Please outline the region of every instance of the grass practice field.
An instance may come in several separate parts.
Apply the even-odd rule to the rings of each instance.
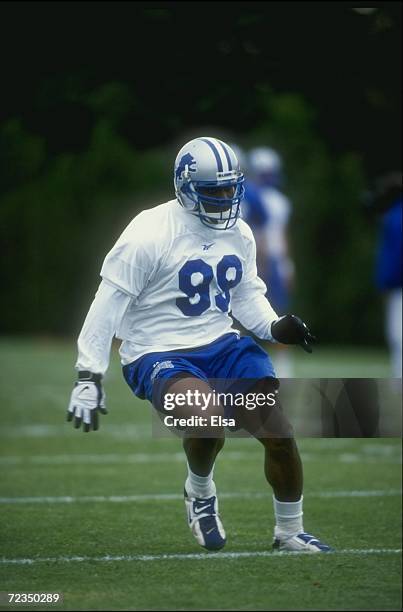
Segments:
[[[271,552],[273,517],[271,494],[263,476],[263,451],[257,442],[247,439],[229,439],[217,462],[215,476],[228,543],[223,552],[212,554],[200,549],[187,527],[182,495],[186,466],[179,439],[154,439],[151,435],[150,404],[136,400],[122,379],[116,349],[105,385],[110,414],[101,418],[101,430],[86,434],[65,422],[65,413],[74,377],[75,343],[71,342],[4,339],[0,344],[1,453],[0,458],[0,592],[63,593],[64,603],[39,607],[77,610],[401,610],[400,439],[303,439],[299,441],[305,470],[304,528],[333,546],[337,551],[327,555],[276,554]],[[389,377],[388,358],[383,351],[326,350],[318,348],[312,356],[295,350],[296,376],[317,377],[335,376]]]

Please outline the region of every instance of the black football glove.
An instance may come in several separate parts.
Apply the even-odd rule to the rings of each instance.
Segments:
[[[88,433],[91,429],[96,430],[99,428],[99,412],[103,414],[108,414],[105,405],[105,394],[102,387],[102,375],[93,373],[86,371],[80,371],[78,375],[78,381],[76,382],[72,392],[67,414],[67,421],[72,421],[74,417],[74,427],[78,429],[83,422],[83,430]]]
[[[311,333],[306,324],[298,317],[294,315],[288,314],[281,317],[271,325],[271,333],[274,339],[283,344],[299,344],[307,353],[312,353],[312,348],[309,344],[317,340]]]

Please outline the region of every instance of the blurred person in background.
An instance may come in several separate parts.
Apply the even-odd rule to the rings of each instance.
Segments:
[[[375,273],[375,280],[377,288],[383,293],[385,302],[385,332],[390,352],[392,377],[397,378],[402,378],[402,176],[401,172],[393,172],[379,178],[369,203],[372,211],[380,217],[379,234],[376,254]]]
[[[261,278],[263,278],[261,272],[266,270],[268,253],[267,255],[266,237],[264,229],[268,221],[268,216],[261,199],[258,187],[251,176],[247,155],[242,148],[232,142],[231,145],[237,156],[244,173],[244,198],[241,205],[242,217],[252,230],[256,244],[256,254],[257,268]]]
[[[283,181],[283,164],[280,155],[274,150],[268,147],[259,147],[251,150],[247,158],[247,167],[249,171],[249,180],[245,190],[245,198],[243,208],[246,222],[250,225],[255,237],[257,249],[257,266],[259,275],[264,281],[268,289],[267,296],[277,312],[284,314],[290,309],[290,293],[293,285],[294,275],[294,265],[290,256],[287,229],[292,209],[291,201],[284,195],[281,189]],[[279,378],[288,378],[293,377],[293,368],[289,351],[286,347],[276,348],[273,358]]]

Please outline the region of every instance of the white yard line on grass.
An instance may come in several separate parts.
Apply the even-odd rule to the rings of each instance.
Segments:
[[[41,438],[68,437],[76,435],[70,424],[62,422],[58,424],[42,423],[12,424],[2,424],[0,430],[0,438]],[[158,427],[156,435],[152,436],[153,430],[153,421],[150,419],[149,421],[138,423],[129,422],[123,423],[110,424],[103,426],[97,434],[98,438],[110,438],[124,440],[137,440],[146,437],[150,439],[153,438],[175,439],[176,436],[170,432],[163,430],[166,434],[161,437],[160,422],[157,423]],[[341,449],[354,443],[355,438],[323,438],[314,436],[315,442],[318,446],[322,443],[326,449],[333,448]],[[400,428],[398,428],[395,436],[386,435],[383,439],[389,439],[400,438]]]
[[[243,551],[241,552],[201,553],[187,554],[134,555],[110,556],[109,555],[96,557],[86,556],[75,556],[45,557],[12,559],[0,558],[0,564],[29,565],[37,563],[64,563],[101,562],[138,561],[142,562],[172,560],[217,560],[240,559],[258,557],[263,557],[275,559],[286,556],[291,557],[303,555],[307,558],[317,558],[315,554],[311,554],[304,552],[286,552],[258,551]],[[403,551],[400,549],[343,549],[324,554],[329,557],[335,555],[382,555],[399,554]]]
[[[183,495],[176,493],[163,493],[159,494],[150,494],[98,496],[41,496],[19,497],[0,497],[0,504],[25,504],[36,503],[40,504],[45,503],[51,504],[64,503],[118,503],[177,500],[183,499]],[[311,498],[351,498],[349,497],[361,498],[400,496],[403,491],[396,489],[388,490],[362,490],[340,491],[329,491],[307,492],[305,496]],[[224,492],[220,494],[220,499],[259,499],[270,498],[269,492]]]
[[[185,462],[184,452],[173,452],[159,453],[132,453],[76,454],[17,456],[13,455],[0,457],[0,465],[7,466],[53,466],[78,464],[111,465],[115,464],[164,463],[168,461],[177,462]],[[345,463],[390,463],[399,464],[402,460],[399,446],[387,445],[388,451],[374,453],[372,457],[365,448],[363,452],[349,453],[343,452],[332,456],[330,460]],[[247,452],[243,451],[225,451],[220,457],[220,461],[231,460],[252,460],[261,459],[261,453],[254,451]],[[304,462],[324,461],[323,450],[317,452],[301,452],[301,457]]]
[[[115,453],[93,454],[73,454],[52,455],[48,456],[44,455],[22,456],[8,456],[0,457],[0,465],[55,465],[88,464],[111,464],[154,463],[170,461],[178,462],[185,461],[185,456],[183,452],[168,453],[141,453],[123,454]],[[238,457],[238,453],[231,453],[235,458],[243,458],[244,452]]]
[[[67,424],[37,424],[15,425],[7,425],[1,427],[0,438],[17,438],[21,437],[36,438],[68,436],[75,432],[72,427]],[[101,438],[105,436],[120,439],[141,439],[145,436],[151,436],[151,423],[143,424],[124,423],[122,424],[110,425],[101,430],[98,434]]]

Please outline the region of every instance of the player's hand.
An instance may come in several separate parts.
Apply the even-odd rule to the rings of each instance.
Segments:
[[[88,433],[91,429],[96,430],[99,428],[99,413],[108,414],[105,405],[105,394],[102,387],[102,375],[89,372],[79,372],[79,376],[72,392],[67,414],[67,421],[72,421],[74,418],[73,424],[75,428],[79,428],[83,422],[83,430]]]
[[[288,314],[281,317],[271,325],[271,333],[274,339],[283,344],[299,344],[307,353],[312,353],[312,348],[310,344],[316,340],[305,323],[298,317],[294,315]]]

